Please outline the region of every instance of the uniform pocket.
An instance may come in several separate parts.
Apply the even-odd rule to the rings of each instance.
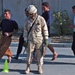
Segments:
[[[36,30],[38,33],[41,29],[41,26],[38,22],[36,25]]]

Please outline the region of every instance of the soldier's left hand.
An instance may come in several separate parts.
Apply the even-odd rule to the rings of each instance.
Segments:
[[[47,47],[48,45],[48,39],[44,39],[44,42],[43,42]]]

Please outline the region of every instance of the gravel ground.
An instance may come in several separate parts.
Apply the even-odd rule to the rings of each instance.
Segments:
[[[56,43],[71,43],[72,41],[72,35],[68,35],[66,36],[51,36],[50,39],[51,37],[51,42]],[[14,40],[11,40],[15,42],[19,41],[19,36],[21,35],[16,35],[11,38]]]

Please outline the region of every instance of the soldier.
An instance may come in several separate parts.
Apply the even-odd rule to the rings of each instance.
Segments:
[[[25,71],[25,72],[27,75],[30,71],[30,66],[32,59],[32,57],[34,49],[35,49],[37,63],[38,69],[38,73],[41,73],[39,74],[43,73],[42,69],[43,61],[43,42],[45,46],[46,45],[47,47],[48,43],[48,32],[47,25],[43,17],[37,14],[37,8],[33,5],[29,5],[27,9],[27,10],[29,14],[29,16],[26,21],[24,27],[24,35],[23,33],[24,39],[24,45],[27,45],[27,67]]]

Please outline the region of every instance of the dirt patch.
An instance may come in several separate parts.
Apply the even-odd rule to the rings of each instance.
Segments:
[[[72,36],[73,35],[69,35],[65,36],[51,36],[50,39],[51,37],[51,42],[56,43],[71,43],[73,39]],[[12,38],[13,40],[11,41],[18,42],[19,40],[19,36],[21,35],[16,35],[18,36],[13,36]]]
[[[73,39],[72,36],[73,35],[69,35],[67,36],[53,36],[51,37],[51,41],[54,43],[71,43]]]

